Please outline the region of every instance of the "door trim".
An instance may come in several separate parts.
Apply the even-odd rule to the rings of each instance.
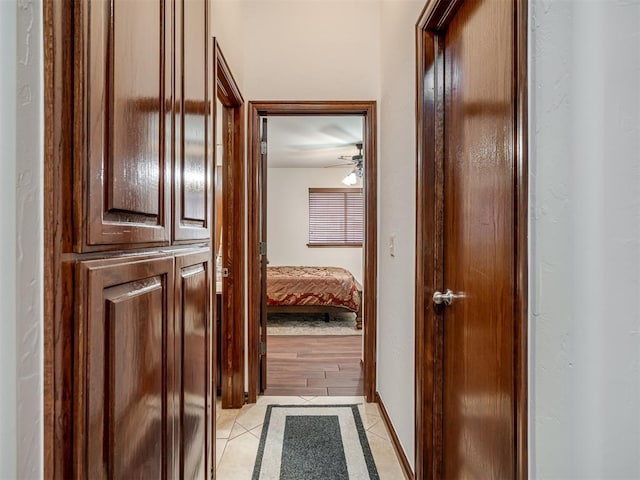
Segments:
[[[431,294],[442,286],[443,228],[444,90],[443,33],[463,0],[428,0],[416,24],[417,158],[416,211],[416,300],[415,323],[415,471],[417,479],[442,479],[443,437],[443,373],[442,315],[432,308]],[[515,373],[515,458],[516,478],[525,480],[528,476],[528,242],[528,131],[527,88],[527,1],[515,0],[515,16],[513,81],[516,106],[514,114],[515,196],[515,291]]]
[[[248,194],[249,216],[248,241],[248,313],[248,367],[249,377],[248,400],[251,404],[256,401],[260,389],[259,380],[259,331],[260,285],[258,281],[260,264],[258,254],[259,231],[258,227],[259,217],[257,209],[259,195],[258,184],[260,153],[258,145],[260,137],[259,116],[296,115],[363,115],[365,134],[364,143],[364,151],[366,158],[376,159],[367,166],[367,172],[365,176],[365,211],[366,219],[364,263],[364,278],[365,290],[363,304],[365,313],[364,332],[364,393],[368,402],[375,402],[376,370],[377,315],[377,124],[376,120],[377,106],[375,101],[250,101],[249,106],[249,126],[248,139],[249,151]]]
[[[229,276],[223,279],[223,293],[221,331],[221,366],[222,371],[221,400],[221,408],[240,408],[244,403],[244,366],[245,284],[245,255],[244,251],[245,229],[245,170],[244,147],[244,100],[223,54],[218,41],[214,37],[216,98],[219,99],[224,108],[222,112],[214,112],[223,115],[224,152],[223,157],[223,232],[233,232],[233,236],[222,233],[222,249],[223,267],[229,268]],[[214,139],[217,125],[214,120]],[[213,381],[215,386],[215,371]],[[214,248],[216,248],[214,235]]]
[[[74,297],[73,272],[73,263],[65,258],[64,252],[73,251],[73,228],[71,215],[64,214],[73,210],[73,192],[66,179],[73,177],[74,139],[70,132],[74,131],[74,112],[73,107],[75,30],[74,15],[78,14],[79,5],[68,6],[63,2],[45,1],[42,5],[43,10],[44,102],[44,184],[43,201],[46,214],[43,218],[44,234],[43,242],[44,256],[43,275],[44,279],[43,366],[43,477],[47,479],[56,478],[73,478],[72,444],[73,382],[73,312],[65,298]]]

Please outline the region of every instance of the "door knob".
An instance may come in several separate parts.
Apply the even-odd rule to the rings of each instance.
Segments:
[[[450,305],[453,303],[454,296],[453,292],[448,288],[445,293],[439,292],[441,291],[436,291],[433,295],[433,302],[437,305],[441,304]]]

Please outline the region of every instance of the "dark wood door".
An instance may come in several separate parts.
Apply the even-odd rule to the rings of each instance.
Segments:
[[[80,262],[77,267],[78,331],[76,342],[76,378],[79,391],[76,395],[75,440],[76,478],[171,478],[179,460],[173,451],[171,433],[179,427],[180,417],[171,407],[177,405],[166,394],[177,390],[174,377],[165,374],[170,365],[175,365],[173,313],[174,262],[172,258],[151,258],[137,261],[103,260]]]
[[[463,478],[506,479],[515,477],[515,385],[514,381],[515,249],[514,197],[515,193],[515,105],[513,75],[514,2],[498,0],[464,1],[444,33],[444,191],[443,286],[456,296],[450,306],[441,305],[444,314],[443,479]]]
[[[216,135],[218,174],[216,188],[220,188],[221,194],[216,196],[216,206],[220,219],[216,224],[217,253],[221,255],[220,302],[221,319],[220,326],[220,364],[221,408],[240,408],[245,402],[245,292],[245,208],[244,107],[244,101],[219,44],[213,39],[216,79]]]
[[[128,244],[167,244],[170,240],[171,189],[169,185],[171,164],[171,149],[166,147],[171,139],[172,125],[168,115],[171,103],[171,29],[170,2],[163,0],[144,2],[117,2],[82,0],[77,7],[83,28],[76,31],[77,39],[76,91],[79,92],[75,117],[77,132],[75,177],[77,194],[74,205],[77,211],[75,244],[77,251],[120,248]]]
[[[259,246],[260,250],[260,283],[261,287],[260,316],[260,348],[259,352],[260,364],[260,391],[263,392],[267,387],[267,357],[266,353],[267,339],[267,303],[266,299],[267,295],[267,267],[268,263],[267,250],[267,169],[268,165],[267,160],[267,140],[268,126],[267,117],[261,119],[261,150],[259,181],[258,191],[260,192],[260,204],[259,208],[260,216],[260,242]]]
[[[176,0],[175,15],[177,46],[175,50],[174,91],[175,98],[174,102],[175,140],[173,213],[173,238],[175,242],[183,242],[209,238],[211,229],[213,169],[213,128],[211,124],[212,112],[212,83],[209,78],[213,73],[211,58],[209,32],[209,6],[207,0]]]
[[[169,370],[176,378],[177,389],[173,392],[172,405],[177,408],[174,412],[174,417],[180,419],[176,433],[176,452],[180,459],[177,478],[192,479],[205,479],[210,477],[207,473],[212,469],[211,456],[214,453],[211,434],[214,413],[212,359],[213,334],[212,324],[212,275],[210,250],[205,250],[176,256],[175,334],[176,368]]]
[[[174,281],[174,258],[165,256],[131,260],[120,259],[86,261],[78,264],[79,332],[77,343],[77,384],[82,394],[77,397],[75,456],[78,478],[210,478],[213,423],[211,313],[211,264],[209,248],[176,256]]]

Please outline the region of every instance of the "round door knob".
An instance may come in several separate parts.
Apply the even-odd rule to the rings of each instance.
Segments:
[[[445,293],[439,292],[441,291],[436,291],[433,295],[433,300],[434,304],[439,305],[441,304],[450,305],[453,303],[454,296],[453,292],[448,288]]]

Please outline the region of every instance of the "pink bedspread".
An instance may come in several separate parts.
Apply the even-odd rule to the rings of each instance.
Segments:
[[[332,306],[344,307],[354,311],[359,310],[361,300],[357,282],[353,276],[348,270],[337,267],[276,266],[267,268],[267,305],[299,305]]]

